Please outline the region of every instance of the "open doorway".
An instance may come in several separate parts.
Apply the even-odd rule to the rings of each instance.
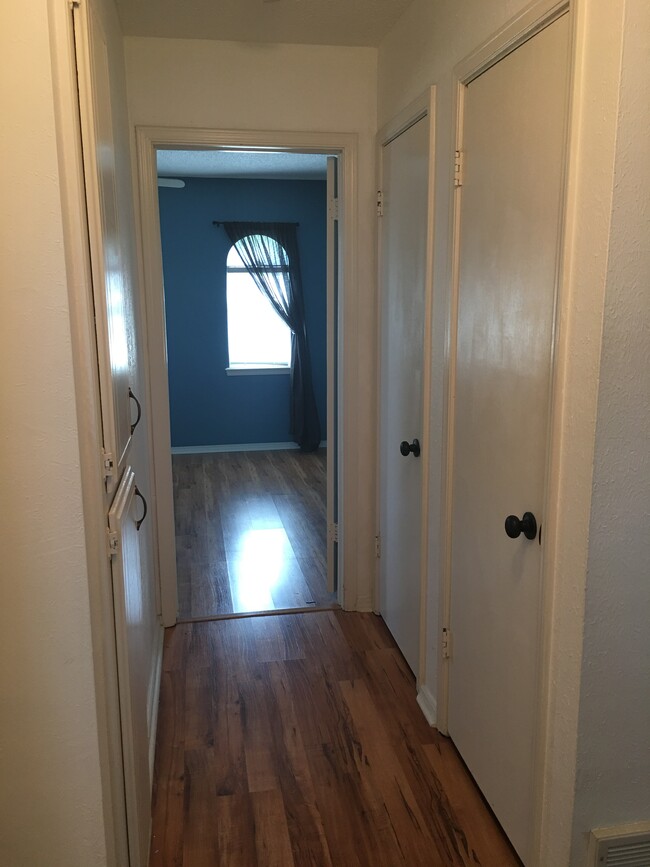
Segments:
[[[176,561],[178,620],[200,619],[256,612],[326,607],[337,604],[338,422],[336,387],[338,360],[338,218],[336,196],[336,157],[327,154],[216,149],[187,151],[156,149],[160,235],[164,281],[164,311]],[[293,229],[296,244],[283,242],[298,265],[316,429],[298,431],[290,412],[295,403],[293,334],[251,279],[228,227],[282,226]],[[272,332],[285,329],[285,349],[272,338]],[[267,308],[255,333],[256,306]],[[246,324],[243,344],[237,335],[243,314]],[[234,304],[244,294],[247,302]]]
[[[142,128],[137,131],[139,160],[149,363],[151,376],[152,438],[156,492],[155,521],[157,536],[155,553],[160,576],[160,609],[164,625],[172,625],[180,615],[184,620],[263,610],[283,610],[345,603],[345,594],[355,588],[344,585],[343,566],[346,554],[339,522],[343,517],[342,503],[347,489],[342,451],[344,414],[337,398],[343,381],[339,376],[344,352],[343,325],[344,281],[353,270],[353,251],[344,258],[351,226],[340,212],[339,188],[355,207],[352,184],[357,145],[351,136],[340,136],[341,142],[328,135],[317,147],[315,134],[282,133],[283,147],[278,146],[280,134],[239,133],[236,145],[231,132],[154,129]],[[260,465],[270,477],[285,477],[274,492],[258,485],[259,494],[266,495],[266,510],[270,499],[285,497],[275,509],[282,526],[269,526],[265,529],[284,531],[283,540],[294,572],[311,573],[298,589],[277,591],[273,607],[249,601],[233,605],[233,591],[228,578],[229,595],[213,585],[208,591],[196,591],[194,603],[179,599],[176,564],[176,529],[173,500],[174,476],[172,471],[167,329],[163,283],[157,157],[160,150],[187,151],[190,147],[195,153],[209,149],[224,156],[299,155],[319,156],[321,168],[326,165],[325,205],[326,213],[326,417],[322,422],[322,448],[279,455],[277,436],[242,452],[222,449],[238,443],[227,440],[204,452],[198,475],[205,479],[205,464],[218,465],[217,470],[231,477],[233,462],[241,467],[243,454],[249,455],[248,469],[254,478],[260,479]],[[218,232],[221,214],[211,209],[206,225],[214,240]],[[222,577],[229,558],[224,545],[218,542],[212,553],[219,555]],[[307,505],[299,519],[288,507],[289,498]],[[199,556],[193,567],[206,564],[205,546],[193,545]],[[196,400],[210,399],[210,391],[194,392]],[[239,550],[229,552],[232,563],[243,544],[240,539]],[[202,595],[210,610],[200,611]],[[219,528],[222,541],[231,531]],[[322,522],[324,486],[326,521]],[[209,499],[198,507],[210,511]],[[273,462],[282,464],[282,472],[270,466]],[[328,579],[321,593],[324,570]],[[251,516],[250,496],[245,511]],[[297,482],[307,480],[302,492]],[[305,512],[311,513],[311,521],[305,521]],[[179,177],[163,182],[173,184]]]

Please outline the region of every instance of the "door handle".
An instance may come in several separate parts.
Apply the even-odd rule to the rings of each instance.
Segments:
[[[420,454],[420,444],[418,439],[414,439],[410,444],[406,441],[402,441],[400,445],[400,452],[402,456],[407,457],[412,453],[417,458]]]
[[[509,537],[514,539],[519,537],[522,532],[529,541],[535,539],[537,534],[537,522],[533,513],[529,512],[525,512],[521,520],[516,515],[509,515],[505,520],[505,529],[506,533]]]
[[[142,412],[142,408],[140,403],[130,387],[129,386],[128,394],[129,398],[135,402],[137,410],[137,416],[135,422],[131,423],[130,428],[131,435],[133,435],[135,429],[139,423],[141,419]]]
[[[136,484],[134,494],[141,499],[143,507],[143,512],[142,517],[135,522],[136,530],[139,531],[141,526],[145,519],[147,514],[148,509],[147,502],[144,496],[140,491]]]

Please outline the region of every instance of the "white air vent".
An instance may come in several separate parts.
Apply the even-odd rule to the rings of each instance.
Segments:
[[[589,863],[590,867],[650,867],[650,823],[623,826],[593,830],[590,850],[591,856]]]

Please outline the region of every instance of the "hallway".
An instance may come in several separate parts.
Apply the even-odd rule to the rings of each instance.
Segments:
[[[348,613],[336,610],[180,624],[166,632],[154,783],[151,867],[301,867],[305,865],[409,867],[506,867],[520,864],[449,741],[429,727],[416,703],[414,679],[381,619],[372,614]]]

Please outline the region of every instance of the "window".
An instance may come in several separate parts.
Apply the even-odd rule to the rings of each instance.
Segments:
[[[235,246],[230,249],[227,259],[227,317],[228,331],[229,373],[242,373],[253,370],[288,371],[291,360],[291,331],[273,308],[246,269]],[[277,242],[267,237],[266,241],[282,249]],[[273,274],[282,274],[282,268],[279,263]]]

